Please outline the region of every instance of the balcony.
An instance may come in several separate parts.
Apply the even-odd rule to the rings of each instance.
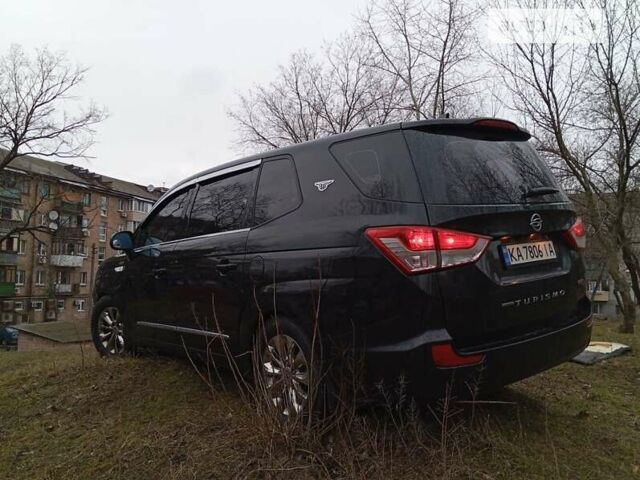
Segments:
[[[85,257],[81,255],[71,255],[59,254],[57,255],[51,255],[50,260],[50,264],[54,266],[65,267],[72,267],[70,268],[82,267],[83,261]]]
[[[19,187],[12,187],[0,186],[0,197],[7,199],[17,200],[20,201],[22,197],[22,193]]]
[[[55,294],[60,295],[74,295],[78,294],[79,288],[79,284],[66,284],[60,283],[54,285]]]
[[[83,212],[84,204],[81,202],[71,202],[59,200],[56,205],[59,210],[66,213],[80,214]]]
[[[15,283],[11,282],[0,282],[0,297],[7,297],[14,296],[16,288],[15,287]]]
[[[58,238],[71,239],[80,239],[86,236],[83,230],[87,230],[81,227],[61,226],[56,232],[55,236]]]
[[[147,214],[148,213],[130,210],[126,212],[120,212],[122,213],[126,213],[126,217],[125,217],[127,221],[141,222],[146,218]]]
[[[6,266],[17,265],[18,257],[17,252],[0,252],[0,266]]]
[[[609,291],[596,291],[592,296],[592,298],[591,298],[593,302],[608,302],[609,300]]]

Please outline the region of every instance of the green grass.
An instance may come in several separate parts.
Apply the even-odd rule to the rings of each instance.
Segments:
[[[290,478],[464,478],[503,479],[526,478],[608,479],[640,478],[640,337],[617,334],[613,322],[596,324],[594,339],[621,341],[632,346],[632,353],[589,367],[569,363],[507,388],[494,399],[505,403],[480,404],[451,415],[446,436],[438,434],[437,422],[426,420],[428,435],[404,435],[393,429],[394,421],[377,412],[362,412],[352,428],[353,436],[345,440],[331,433],[312,445],[317,449],[311,452],[307,444],[291,445],[265,429],[251,407],[242,403],[237,391],[210,391],[185,360],[148,357],[104,360],[89,352],[70,347],[50,352],[1,352],[0,359],[0,479],[147,479]],[[415,419],[402,425],[402,431],[415,428]]]

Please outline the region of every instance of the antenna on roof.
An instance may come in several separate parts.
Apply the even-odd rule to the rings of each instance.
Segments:
[[[152,193],[155,189],[154,185],[150,184],[146,187],[146,188],[148,192]]]

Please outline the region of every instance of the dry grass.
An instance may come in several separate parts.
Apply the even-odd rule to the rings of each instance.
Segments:
[[[362,410],[323,434],[306,431],[291,437],[259,417],[250,403],[242,402],[234,388],[211,390],[195,373],[187,360],[147,357],[106,360],[87,354],[83,368],[79,350],[65,349],[52,352],[0,352],[0,479],[165,479],[270,478],[481,478],[485,479],[542,478],[640,478],[640,342],[637,336],[616,334],[613,323],[597,324],[595,338],[617,340],[632,345],[635,352],[589,368],[569,363],[508,388],[494,399],[502,403],[436,406],[433,413],[410,408],[398,411],[384,408]]]

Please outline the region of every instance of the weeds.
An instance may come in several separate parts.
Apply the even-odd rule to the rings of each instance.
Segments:
[[[275,328],[275,335],[280,335],[282,325],[278,318],[275,282],[272,287],[273,314],[266,318],[260,306],[255,289],[253,295],[257,318],[251,358],[252,369],[249,373],[242,368],[227,341],[206,336],[204,363],[194,359],[183,339],[183,345],[191,364],[206,385],[213,399],[219,399],[230,384],[243,406],[253,411],[252,424],[255,440],[264,447],[261,455],[239,468],[237,476],[246,477],[291,475],[297,478],[311,472],[320,473],[327,478],[370,478],[384,472],[396,472],[399,476],[407,459],[418,456],[424,458],[425,466],[440,479],[456,478],[463,473],[464,453],[468,447],[470,423],[465,420],[462,407],[457,403],[449,385],[444,399],[424,409],[409,394],[409,381],[401,376],[395,385],[377,384],[380,401],[377,405],[363,408],[358,405],[359,384],[362,368],[353,348],[332,348],[332,358],[337,358],[343,374],[328,376],[322,357],[322,341],[319,323],[322,277],[317,292],[312,298],[311,343],[308,373],[309,387],[304,415],[283,414],[283,406],[274,400],[272,385],[262,372],[269,347],[269,329]],[[215,306],[215,297],[211,298],[212,321],[217,331],[221,332]],[[208,318],[198,318],[194,310],[193,315],[201,329],[207,330]],[[477,392],[477,384],[467,386],[473,392]],[[225,368],[221,371],[221,357]]]

